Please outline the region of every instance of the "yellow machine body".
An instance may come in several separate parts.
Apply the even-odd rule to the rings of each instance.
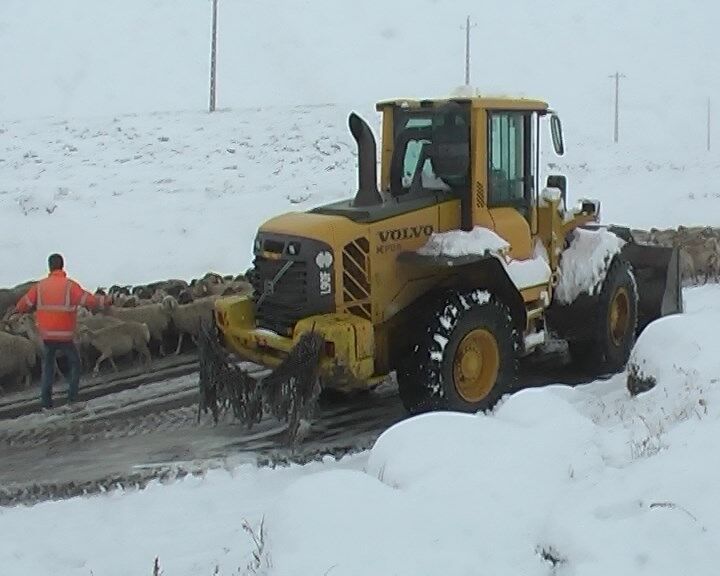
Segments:
[[[598,219],[599,204],[585,201],[574,212],[565,211],[565,179],[555,176],[561,194],[542,196],[540,151],[540,124],[555,115],[539,100],[471,98],[413,101],[403,100],[380,102],[376,109],[383,115],[379,176],[376,172],[376,144],[366,124],[353,115],[349,124],[359,148],[360,187],[354,198],[303,212],[294,212],[274,217],[260,226],[254,248],[253,296],[220,298],[216,304],[216,323],[227,347],[243,358],[270,367],[277,366],[305,331],[316,330],[327,340],[319,371],[323,386],[347,390],[371,387],[394,369],[407,344],[409,321],[420,312],[415,308],[439,290],[461,286],[489,287],[507,300],[521,334],[528,335],[541,329],[545,310],[551,302],[559,258],[569,231]],[[470,230],[478,226],[492,230],[509,244],[507,256],[515,260],[531,259],[539,242],[546,252],[551,273],[546,282],[517,288],[496,259],[484,259],[467,266],[424,264],[409,257],[426,244],[433,234],[456,230]],[[457,161],[459,176],[445,179],[459,184],[426,188],[424,180],[434,165],[422,157],[431,146],[434,155],[447,154],[449,172]],[[467,148],[466,159],[452,153],[452,146]],[[447,144],[432,139],[447,127]],[[512,172],[517,178],[493,179]],[[562,132],[553,132],[561,146]],[[451,137],[460,133],[460,145]],[[414,180],[420,170],[420,185]],[[500,191],[509,195],[500,201]]]

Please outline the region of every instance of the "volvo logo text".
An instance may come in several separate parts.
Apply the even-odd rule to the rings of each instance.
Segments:
[[[434,231],[434,227],[431,225],[421,225],[415,226],[381,231],[377,234],[379,234],[380,241],[384,243],[390,241],[394,241],[394,242],[430,236]]]

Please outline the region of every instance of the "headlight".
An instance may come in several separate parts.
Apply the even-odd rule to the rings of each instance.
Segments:
[[[298,242],[289,242],[287,248],[288,253],[291,255],[295,255],[299,254],[300,250],[300,243]]]
[[[254,242],[254,250],[258,252],[262,250],[262,241],[258,238],[256,238]]]

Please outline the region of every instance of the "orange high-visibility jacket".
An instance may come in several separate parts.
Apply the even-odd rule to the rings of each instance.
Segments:
[[[29,312],[32,308],[36,308],[36,322],[41,339],[45,341],[72,341],[76,326],[78,306],[84,306],[88,308],[97,308],[105,305],[105,298],[101,296],[96,296],[84,290],[74,281],[68,278],[65,272],[60,270],[50,272],[48,277],[40,281],[29,290],[16,305],[16,310],[21,313]]]

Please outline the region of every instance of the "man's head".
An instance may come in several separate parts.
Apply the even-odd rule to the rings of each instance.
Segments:
[[[55,253],[50,255],[48,259],[48,265],[50,272],[60,270],[64,269],[64,262],[63,257],[59,254]]]

